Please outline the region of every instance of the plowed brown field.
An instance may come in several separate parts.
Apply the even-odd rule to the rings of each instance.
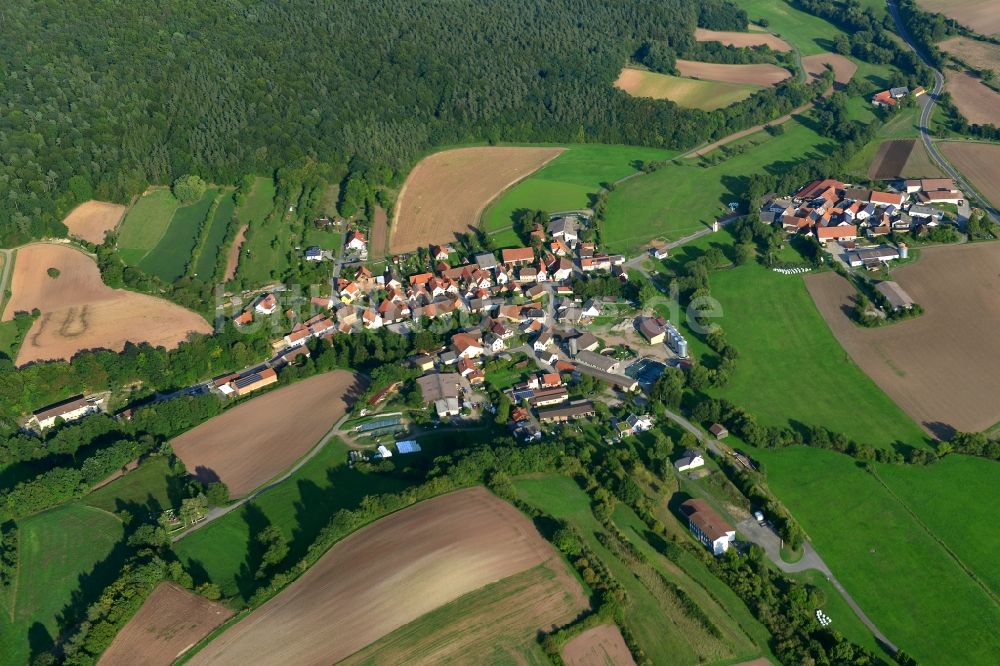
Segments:
[[[826,65],[830,65],[834,72],[834,78],[835,88],[842,88],[850,81],[857,69],[857,64],[843,55],[831,53],[821,53],[802,58],[802,66],[811,78],[817,78],[826,71]]]
[[[11,283],[12,296],[5,307],[2,320],[8,321],[18,312],[29,312],[37,307],[42,313],[29,330],[16,358],[17,365],[43,360],[68,359],[81,350],[100,348],[120,351],[128,341],[175,347],[192,332],[211,333],[211,327],[202,317],[173,303],[147,295],[111,288],[104,284],[94,260],[82,252],[66,245],[39,243],[20,248],[17,253]],[[59,270],[59,277],[53,278],[46,273],[50,267]]]
[[[945,157],[950,162],[996,207],[1000,207],[1000,145],[990,144],[955,142],[941,142],[939,146]]]
[[[776,51],[790,51],[791,47],[787,42],[772,34],[764,32],[750,32],[718,31],[701,28],[695,28],[695,39],[700,42],[717,41],[729,46],[740,47],[767,46]]]
[[[882,328],[868,329],[854,325],[844,310],[853,306],[854,289],[836,273],[807,275],[806,284],[818,308],[842,346],[856,362],[900,407],[934,436],[946,439],[954,430],[981,431],[1000,421],[1000,339],[996,333],[1000,326],[1000,245],[992,243],[923,248],[920,260],[892,271],[895,279],[926,311],[921,317]]]
[[[946,83],[945,90],[951,94],[956,107],[971,124],[992,124],[1000,126],[1000,94],[983,84],[979,78],[968,72],[958,72],[949,69],[946,73]]]
[[[634,666],[635,662],[617,626],[608,624],[595,627],[584,632],[567,642],[562,651],[562,657],[567,666]]]
[[[175,454],[183,461],[189,472],[205,482],[221,479],[228,487],[233,498],[243,496],[274,477],[312,449],[346,411],[348,406],[363,389],[363,381],[350,372],[336,371],[312,377],[270,392],[233,408],[174,439],[172,445]]]
[[[126,206],[100,201],[92,200],[80,204],[68,214],[64,221],[71,235],[95,244],[103,243],[106,232],[115,228],[126,212]]]
[[[995,0],[918,0],[917,4],[923,9],[930,12],[939,12],[984,35],[992,35],[1000,32],[1000,17]]]
[[[966,37],[959,36],[941,42],[937,45],[941,50],[962,60],[968,65],[976,68],[996,71],[1000,70],[1000,45],[973,39]]]
[[[169,666],[184,652],[233,615],[233,611],[220,604],[212,602],[173,583],[161,583],[153,591],[136,614],[125,625],[99,660],[99,666],[129,666],[140,663],[144,666]]]
[[[713,81],[764,86],[774,86],[791,76],[789,71],[772,64],[719,64],[677,59],[676,67],[681,76]]]
[[[298,580],[217,638],[192,658],[191,664],[257,664],[264,654],[271,664],[331,664],[345,658],[400,627],[464,595],[557,557],[551,546],[543,540],[527,517],[479,486],[431,499],[390,515],[362,529],[338,543]]]
[[[369,241],[369,255],[372,260],[380,260],[385,256],[388,244],[389,225],[386,210],[379,206],[375,206],[374,219],[372,223],[371,235]]]
[[[464,233],[477,228],[485,206],[503,191],[537,170],[564,151],[561,147],[471,147],[439,152],[422,159],[409,174],[399,195],[391,230],[390,249],[392,253],[410,252],[432,243],[453,242],[457,233]]]

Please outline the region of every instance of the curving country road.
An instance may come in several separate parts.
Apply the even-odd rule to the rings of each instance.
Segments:
[[[959,171],[946,160],[933,143],[928,125],[934,106],[943,88],[945,82],[943,74],[935,68],[926,55],[920,49],[908,31],[904,23],[894,0],[887,0],[887,7],[895,22],[898,34],[925,65],[932,70],[935,80],[934,86],[931,92],[918,98],[922,108],[919,124],[920,137],[930,157],[959,187],[968,199],[975,198],[990,217],[994,223],[1000,224],[1000,214],[972,188]]]

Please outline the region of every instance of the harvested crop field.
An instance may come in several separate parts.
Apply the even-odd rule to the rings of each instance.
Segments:
[[[614,86],[634,97],[669,100],[687,108],[697,108],[708,111],[725,107],[749,97],[761,88],[757,86],[735,84],[686,78],[626,67],[621,72]]]
[[[260,486],[290,466],[312,449],[346,411],[348,406],[363,389],[363,381],[350,372],[336,371],[312,377],[252,399],[215,417],[172,441],[173,450],[193,475],[205,482],[221,479],[228,486],[232,497],[240,497]]]
[[[233,610],[188,591],[173,583],[166,582],[158,585],[145,601],[138,612],[123,627],[98,662],[100,666],[126,666],[136,663],[136,655],[140,655],[143,666],[169,666],[188,649],[233,615]]]
[[[827,69],[826,65],[830,65],[834,72],[834,88],[841,89],[849,83],[857,69],[857,64],[843,55],[831,53],[823,53],[802,57],[802,63],[803,67],[811,79],[819,78]]]
[[[926,310],[921,317],[882,328],[868,329],[854,325],[844,310],[853,306],[854,289],[835,272],[806,276],[807,289],[837,339],[856,363],[908,414],[934,436],[946,439],[954,430],[983,431],[1000,421],[1000,404],[995,400],[1000,391],[1000,339],[996,335],[1000,322],[1000,244],[988,243],[923,248],[919,261],[893,270],[894,279]]]
[[[897,140],[888,140],[881,143],[868,171],[869,178],[880,180],[892,179],[902,176],[904,168],[916,144],[915,139],[899,139]]]
[[[239,230],[228,251],[226,267],[224,277],[224,281],[228,282],[234,278],[238,267],[240,253],[244,243],[247,230],[249,225],[244,224]]]
[[[388,246],[388,242],[389,226],[387,212],[381,207],[376,205],[369,242],[369,256],[371,260],[377,260],[381,259],[385,256]]]
[[[103,243],[106,232],[115,228],[125,214],[126,206],[107,202],[92,200],[83,203],[72,210],[63,221],[71,235],[95,244]]]
[[[991,35],[1000,33],[1000,12],[998,12],[995,0],[918,0],[917,4],[926,11],[941,13],[967,27],[983,35]]]
[[[344,665],[359,664],[520,663],[539,663],[542,651],[537,639],[539,631],[550,632],[572,621],[589,606],[582,590],[558,559],[552,558],[548,562],[479,589],[433,611],[385,636],[340,663]]]
[[[968,72],[958,72],[947,69],[945,90],[951,94],[956,107],[971,124],[992,124],[1000,126],[1000,94],[988,87],[976,76]]]
[[[938,43],[938,48],[947,53],[960,59],[969,66],[982,70],[991,70],[996,71],[1000,70],[1000,45],[973,39],[966,37],[958,36]]]
[[[610,624],[604,624],[585,631],[567,642],[562,651],[563,661],[569,666],[602,666],[607,665],[620,666],[635,665],[634,660],[617,626]]]
[[[776,51],[790,51],[791,47],[788,43],[774,35],[766,32],[752,32],[718,31],[701,28],[695,28],[695,40],[701,42],[716,41],[728,46],[741,47],[767,46]]]
[[[43,360],[69,359],[80,350],[102,348],[121,352],[126,342],[144,342],[174,348],[192,332],[211,333],[211,326],[198,314],[162,299],[119,289],[113,289],[104,284],[94,260],[82,252],[66,245],[38,243],[18,249],[11,284],[12,295],[3,313],[3,321],[11,320],[15,313],[38,308],[43,314],[31,325],[17,356],[17,365]],[[47,274],[49,267],[59,270],[59,277],[53,278]]]
[[[676,67],[681,76],[719,82],[748,85],[765,86],[774,86],[790,77],[790,71],[772,64],[719,64],[677,59]]]
[[[465,233],[478,227],[482,212],[487,204],[505,190],[541,167],[564,151],[561,147],[493,147],[462,148],[435,153],[421,160],[409,174],[400,193],[391,230],[390,249],[391,253],[406,253],[428,244],[451,242],[457,233]]]
[[[337,544],[294,583],[222,634],[192,658],[191,664],[254,663],[265,653],[273,663],[333,663],[347,657],[393,631],[469,593],[558,557],[550,545],[542,539],[528,517],[479,486],[427,500],[388,516],[352,534]]]
[[[947,160],[959,170],[971,183],[984,196],[996,207],[1000,207],[1000,145],[992,144],[953,142],[943,142],[938,145]]]

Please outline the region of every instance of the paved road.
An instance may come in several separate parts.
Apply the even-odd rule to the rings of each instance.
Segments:
[[[879,642],[893,653],[898,652],[898,647],[889,640],[867,616],[858,604],[837,579],[826,564],[808,541],[804,542],[802,558],[798,562],[790,563],[783,561],[780,555],[780,538],[769,528],[761,526],[752,518],[737,524],[737,530],[745,537],[762,548],[769,559],[782,571],[792,573],[810,570],[819,570],[840,594],[862,622],[866,625]]]
[[[898,33],[926,66],[932,69],[935,80],[933,90],[919,99],[922,108],[919,125],[921,139],[932,160],[951,178],[955,181],[967,198],[974,198],[978,200],[982,208],[987,211],[994,223],[1000,224],[1000,214],[985,201],[980,198],[975,189],[971,187],[959,171],[952,166],[937,149],[932,140],[928,125],[934,106],[944,86],[944,77],[931,63],[926,54],[921,51],[909,33],[899,13],[898,7],[893,0],[887,0],[887,7],[895,22]]]

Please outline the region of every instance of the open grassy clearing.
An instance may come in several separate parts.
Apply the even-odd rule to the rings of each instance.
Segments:
[[[60,618],[75,618],[86,609],[83,605],[94,600],[103,588],[116,578],[124,557],[123,551],[116,547],[123,535],[123,526],[116,517],[102,510],[77,504],[69,504],[19,520],[20,534],[18,569],[15,586],[2,595],[3,603],[0,609],[0,662],[7,664],[27,664],[30,656],[50,646],[61,630],[69,627]]]
[[[231,190],[226,189],[221,192],[218,206],[205,232],[204,243],[194,267],[194,271],[201,280],[212,280],[218,256],[224,242],[227,229],[235,213],[236,204]]]
[[[768,30],[798,49],[803,56],[813,55],[826,51],[833,51],[833,39],[842,32],[827,21],[796,9],[783,0],[734,0],[735,4],[745,9],[751,22],[763,17],[769,21]]]
[[[192,475],[207,483],[221,479],[228,487],[232,497],[244,496],[289,467],[312,449],[333,426],[364,387],[365,381],[352,373],[344,371],[334,371],[309,378],[256,397],[221,414],[172,440],[172,447]]]
[[[833,140],[823,138],[796,116],[784,124],[785,131],[782,135],[769,138],[756,147],[712,166],[704,167],[692,160],[669,164],[653,173],[632,179],[621,184],[608,198],[608,207],[603,235],[604,242],[615,251],[633,251],[651,239],[658,237],[675,240],[705,228],[717,217],[728,213],[727,203],[737,200],[746,187],[747,174],[760,170],[779,171],[787,169],[789,164],[821,158],[833,147]]]
[[[584,540],[628,592],[630,601],[625,610],[625,622],[653,663],[685,664],[736,658],[745,659],[760,655],[762,650],[749,636],[753,635],[766,643],[766,632],[758,631],[753,620],[740,615],[749,613],[737,599],[735,608],[728,603],[723,607],[713,598],[716,590],[710,593],[684,571],[661,556],[644,541],[645,529],[631,510],[620,505],[616,510],[613,520],[632,542],[649,557],[652,564],[647,566],[630,560],[620,552],[612,552],[599,541],[596,535],[607,533],[591,512],[589,499],[571,478],[559,476],[546,476],[515,480],[514,485],[521,499],[574,526]],[[708,616],[724,637],[720,640],[711,636],[678,607],[671,593],[667,592],[657,574],[682,588]],[[742,626],[743,621],[751,625],[749,631]],[[724,596],[727,602],[732,596]]]
[[[937,438],[948,439],[955,430],[982,431],[1000,421],[1000,407],[993,398],[1000,389],[1000,354],[995,332],[1000,323],[1000,305],[995,297],[1000,281],[1000,246],[992,242],[924,248],[918,261],[895,269],[892,276],[926,310],[922,316],[887,327],[869,329],[854,325],[843,312],[844,306],[853,307],[854,288],[836,274],[812,275],[805,280],[819,310],[839,342],[854,361],[914,419]],[[947,336],[949,344],[928,354],[925,341]]]
[[[845,167],[845,175],[860,178],[867,178],[880,149],[885,141],[904,139],[916,139],[919,135],[919,122],[920,108],[916,106],[906,109],[901,109],[893,114],[891,118],[880,127],[873,139],[852,156]],[[874,118],[871,105],[865,101],[861,100],[865,104],[854,110],[852,120],[862,120]]]
[[[409,174],[400,192],[390,230],[389,248],[392,253],[409,252],[432,243],[451,243],[457,234],[467,232],[478,224],[485,208],[495,197],[544,166],[563,152],[565,148],[546,146],[477,146],[440,151],[422,159]]]
[[[405,625],[473,591],[550,561],[559,565],[562,584],[575,599],[577,612],[586,608],[586,600],[576,580],[565,569],[556,553],[524,515],[479,486],[446,494],[416,504],[385,517],[338,542],[295,582],[225,631],[193,657],[191,664],[251,662],[261,653],[283,663],[335,663]],[[304,633],[312,637],[310,641],[295,640]]]
[[[249,537],[270,523],[277,526],[289,542],[289,562],[300,559],[336,510],[357,508],[365,496],[402,490],[408,483],[390,474],[367,474],[347,467],[347,446],[334,437],[322,450],[286,480],[262,494],[238,510],[231,512],[183,538],[174,545],[174,550],[195,577],[196,582],[210,581],[219,584],[225,597],[240,597],[245,603],[260,582],[253,579],[253,571],[259,563],[261,554]],[[249,573],[240,569],[249,565]]]
[[[765,423],[779,425],[801,423],[824,426],[871,445],[885,447],[899,441],[918,447],[928,439],[918,426],[856,366],[831,333],[809,295],[801,276],[778,274],[755,263],[730,270],[712,273],[710,280],[712,296],[721,303],[723,316],[716,320],[740,355],[736,370],[728,386],[715,393],[752,412]]]
[[[626,66],[621,72],[614,85],[631,96],[670,100],[685,108],[696,108],[708,111],[725,107],[748,98],[761,87],[747,84],[702,80],[658,73]]]
[[[544,665],[551,663],[536,638],[539,631],[550,631],[575,619],[581,609],[578,597],[566,590],[564,585],[566,572],[558,573],[567,566],[555,559],[470,593],[429,613],[389,634],[340,663],[345,664],[434,664],[458,662],[473,663],[511,663]]]
[[[136,655],[141,655],[143,666],[169,666],[183,653],[233,614],[232,610],[189,591],[173,583],[165,582],[159,584],[146,599],[140,609],[124,626],[98,662],[100,666],[130,666],[135,663]]]
[[[159,510],[165,510],[179,505],[182,479],[175,479],[165,457],[153,457],[146,460],[136,469],[85,496],[80,502],[112,513],[125,509],[135,514],[145,512],[154,513]]]
[[[237,209],[237,218],[248,226],[236,266],[237,275],[243,280],[244,286],[257,286],[271,283],[288,269],[288,253],[297,235],[293,230],[294,212],[288,211],[289,204],[298,201],[299,192],[294,192],[287,200],[277,201],[275,184],[272,179],[258,178],[245,205]]]
[[[761,450],[754,453],[765,465],[770,486],[801,523],[827,564],[880,629],[922,663],[952,663],[958,654],[964,664],[993,664],[1000,640],[991,628],[1000,623],[1000,611],[996,599],[983,590],[960,566],[923,526],[914,519],[907,507],[890,495],[877,479],[849,457],[829,451],[798,447],[781,451]],[[949,486],[948,495],[958,498],[953,506],[944,502],[941,510],[952,507],[951,520],[964,521],[960,508],[971,503],[989,503],[989,498],[966,494],[962,485]],[[975,512],[969,527],[997,548],[995,532],[976,522]],[[987,478],[995,478],[993,470],[986,468]],[[875,465],[881,475],[887,466]]]
[[[551,213],[586,208],[592,204],[591,198],[607,183],[612,183],[637,172],[642,162],[669,159],[675,152],[652,148],[598,144],[578,144],[568,146],[556,159],[500,195],[486,210],[481,221],[484,231],[491,232],[511,226],[516,211],[540,209]]]
[[[126,213],[120,229],[117,243],[120,255],[125,263],[136,266],[149,250],[157,245],[170,223],[174,213],[180,205],[169,189],[164,187],[152,189],[140,198]]]
[[[208,188],[199,200],[189,205],[177,207],[169,224],[158,242],[138,263],[138,267],[150,274],[155,275],[167,282],[173,282],[184,274],[185,267],[190,259],[198,238],[199,227],[205,219],[213,202],[219,194],[218,188]]]

